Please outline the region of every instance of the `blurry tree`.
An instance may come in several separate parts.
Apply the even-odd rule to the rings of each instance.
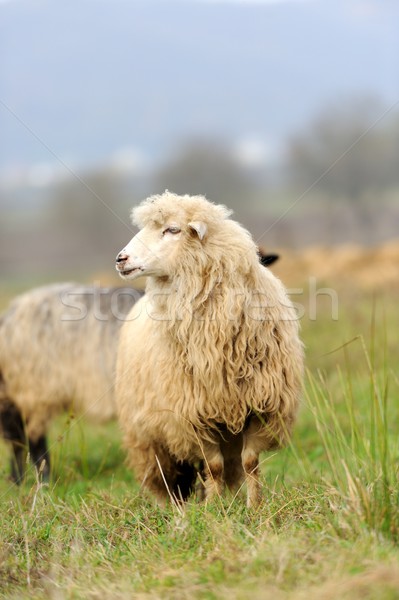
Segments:
[[[57,231],[57,246],[64,262],[73,266],[78,261],[83,269],[104,268],[112,269],[114,257],[117,251],[131,236],[131,226],[129,218],[129,208],[132,203],[130,191],[134,184],[129,181],[118,172],[111,169],[104,169],[82,174],[80,179],[72,176],[53,187],[48,214],[49,227]]]
[[[180,194],[204,194],[212,201],[225,204],[239,212],[248,209],[256,194],[258,185],[251,173],[247,170],[238,161],[229,150],[226,145],[209,140],[194,140],[182,147],[179,153],[156,173],[154,177],[155,189],[159,192],[167,189]]]
[[[313,122],[308,131],[291,139],[289,154],[289,167],[294,184],[304,191],[322,176],[316,187],[331,198],[358,201],[378,192],[399,187],[398,157],[399,153],[399,117],[388,115],[383,118],[384,110],[378,103],[368,100],[363,100],[325,112]]]
[[[71,176],[55,187],[52,202],[52,213],[53,219],[65,228],[70,227],[85,231],[89,237],[96,237],[107,232],[110,226],[110,220],[114,219],[110,209],[117,211],[120,207],[122,192],[120,179],[110,171],[102,170],[82,175],[80,179]]]

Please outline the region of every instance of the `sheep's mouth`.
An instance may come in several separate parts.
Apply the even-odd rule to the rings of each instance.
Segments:
[[[119,271],[120,275],[124,276],[125,277],[130,275],[136,272],[139,272],[143,270],[141,267],[134,267],[136,268],[127,269]]]

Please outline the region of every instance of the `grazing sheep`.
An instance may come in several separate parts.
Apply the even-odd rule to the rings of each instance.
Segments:
[[[115,416],[113,384],[117,343],[120,327],[127,314],[142,293],[128,288],[104,288],[67,283],[51,285],[35,289],[16,298],[0,319],[0,431],[11,444],[14,456],[12,461],[11,476],[18,483],[23,476],[26,448],[28,444],[31,460],[38,467],[45,458],[43,477],[48,479],[50,464],[46,440],[47,428],[54,415],[71,408],[94,420],[105,421]]]
[[[117,362],[116,401],[130,463],[139,480],[163,502],[170,494],[185,500],[192,491],[197,473],[196,466],[203,461],[206,499],[221,493],[224,483],[234,490],[245,477],[247,485],[247,506],[254,507],[260,502],[259,455],[261,451],[280,446],[288,440],[297,412],[301,385],[303,356],[296,315],[281,283],[269,270],[260,266],[256,246],[245,229],[229,218],[230,212],[223,206],[214,205],[201,196],[180,196],[167,192],[161,195],[149,198],[133,210],[132,217],[141,230],[117,256],[116,268],[124,279],[147,276],[146,294],[136,305],[138,318],[122,325]]]

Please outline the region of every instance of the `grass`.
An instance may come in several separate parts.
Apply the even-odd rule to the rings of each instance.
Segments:
[[[160,509],[143,496],[125,464],[116,423],[98,427],[76,419],[61,417],[50,432],[55,476],[48,487],[42,485],[31,470],[25,484],[19,490],[8,485],[8,452],[0,454],[0,596],[6,598],[150,598],[247,599],[364,599],[387,600],[399,598],[399,435],[399,332],[398,299],[393,292],[375,300],[353,293],[340,294],[339,320],[333,322],[328,316],[328,306],[322,307],[316,321],[303,320],[303,335],[307,348],[307,372],[303,406],[291,445],[284,450],[263,456],[264,505],[254,514],[247,513],[242,498],[222,498],[205,507],[192,499],[182,511],[172,507]]]

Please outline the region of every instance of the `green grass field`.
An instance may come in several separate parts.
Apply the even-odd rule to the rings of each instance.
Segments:
[[[76,418],[61,417],[51,431],[54,476],[48,487],[37,482],[32,470],[20,490],[8,483],[8,453],[5,445],[0,445],[0,596],[6,598],[88,598],[245,599],[390,599],[399,598],[399,434],[399,332],[398,293],[390,292],[375,298],[359,292],[340,293],[339,320],[331,320],[327,303],[321,302],[316,320],[302,319],[302,336],[306,344],[307,372],[303,404],[291,447],[263,456],[264,505],[255,513],[247,513],[242,495],[220,499],[206,506],[191,500],[184,509],[171,507],[162,510],[141,494],[132,474],[125,468],[117,425],[94,426]]]

